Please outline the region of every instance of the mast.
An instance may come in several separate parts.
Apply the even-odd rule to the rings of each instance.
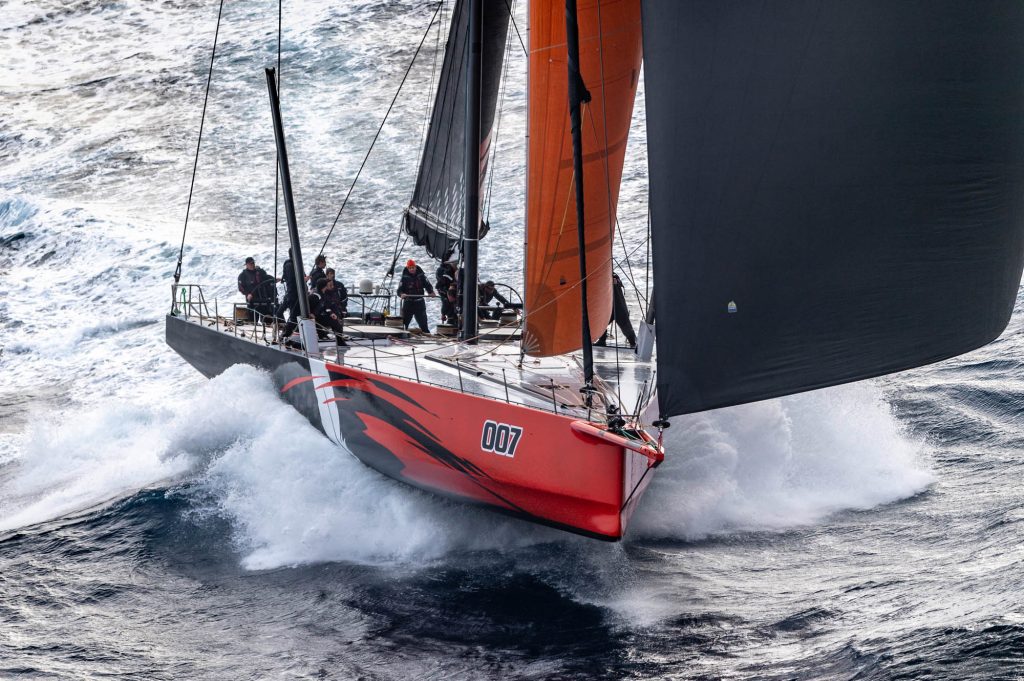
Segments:
[[[593,385],[593,351],[588,309],[587,285],[586,245],[584,213],[583,166],[581,134],[581,103],[589,102],[591,97],[583,82],[579,67],[579,37],[576,0],[566,0],[566,29],[568,60],[568,90],[574,171],[577,230],[579,256],[583,361],[585,401],[589,407]]]
[[[482,49],[481,36],[482,17],[481,0],[469,0],[469,50],[467,66],[465,156],[465,234],[463,240],[463,254],[464,262],[462,340],[469,343],[476,343],[478,324],[478,265],[477,258],[479,231],[480,115]]]
[[[270,98],[279,163],[281,186],[284,199],[288,226],[289,239],[292,255],[292,266],[300,311],[300,316],[303,320],[309,317],[308,298],[305,294],[304,275],[291,183],[279,100],[276,88],[276,72],[274,68],[265,69]]]

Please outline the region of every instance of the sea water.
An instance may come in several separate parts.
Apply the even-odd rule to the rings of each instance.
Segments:
[[[666,434],[667,454],[624,542],[606,545],[446,501],[390,481],[345,456],[278,398],[267,375],[243,366],[206,381],[165,346],[162,329],[183,227],[218,6],[206,1],[7,0],[0,7],[0,416],[0,678],[879,678],[1018,678],[1024,675],[1022,429],[1024,325],[1018,312],[1001,340],[964,357],[894,377],[676,419]],[[437,5],[432,1],[284,2],[280,87],[301,233],[310,253],[319,250]],[[252,254],[269,272],[275,263],[274,148],[263,69],[277,62],[277,4],[241,0],[225,4],[183,255],[183,282],[201,283],[208,298],[229,307],[243,259]],[[393,260],[426,257],[398,233],[403,209],[411,196],[438,55],[451,7],[444,6],[324,251],[344,282],[382,281]],[[521,288],[525,61],[517,38],[511,48],[481,262],[485,276]],[[622,189],[620,259],[626,252],[644,294],[647,268],[642,89]],[[516,4],[516,26],[526,34],[522,2]],[[278,226],[277,269],[287,240]]]

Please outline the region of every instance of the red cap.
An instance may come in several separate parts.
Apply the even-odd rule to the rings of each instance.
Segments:
[[[412,268],[416,267],[416,263],[414,259],[409,259],[406,264],[407,269],[408,268]]]

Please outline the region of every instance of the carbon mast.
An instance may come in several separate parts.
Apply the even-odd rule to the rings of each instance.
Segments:
[[[576,208],[577,231],[579,254],[583,363],[584,377],[583,393],[588,407],[592,402],[594,370],[592,342],[588,309],[585,224],[584,217],[583,165],[581,131],[581,104],[591,101],[591,96],[582,79],[579,66],[579,36],[576,0],[566,0],[566,17],[568,64],[568,93],[570,113]]]
[[[465,180],[465,234],[463,240],[463,256],[464,260],[462,341],[473,344],[477,343],[478,317],[478,285],[479,195],[481,76],[482,46],[481,36],[482,16],[481,0],[469,0],[468,61],[466,71],[466,120],[464,172]]]
[[[308,352],[317,350],[317,336],[314,323],[309,318],[310,311],[304,283],[304,272],[288,163],[285,139],[276,84],[276,70],[268,67],[265,71],[271,106],[279,164],[279,171],[286,212],[292,260],[292,268],[300,312],[299,326],[303,347]]]

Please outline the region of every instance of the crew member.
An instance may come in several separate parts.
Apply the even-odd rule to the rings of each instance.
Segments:
[[[279,319],[283,319],[283,313],[287,310],[289,314],[288,323],[282,336],[282,341],[288,338],[297,326],[297,320],[299,313],[299,302],[292,261],[292,250],[289,249],[287,258],[282,265],[282,279],[285,286],[285,295],[273,315]]]
[[[302,346],[300,339],[292,340],[291,337],[298,326],[298,304],[296,301],[295,313],[284,326],[280,342],[284,345],[301,350]],[[316,321],[315,313],[318,309],[320,304],[320,296],[315,293],[303,294],[307,296],[308,309],[309,311],[309,318]],[[320,340],[326,339],[326,332],[322,332],[317,326],[317,335]]]
[[[431,297],[435,296],[434,290],[423,271],[413,259],[409,259],[403,271],[397,292],[399,296],[403,300],[402,309],[403,326],[408,329],[410,321],[414,316],[420,329],[424,332],[428,332],[428,325],[424,298],[425,292]]]
[[[311,292],[315,292],[319,290],[317,285],[325,276],[326,258],[321,254],[315,258],[314,267],[309,274],[308,281],[309,287]]]
[[[609,327],[614,321],[626,338],[630,348],[636,348],[636,336],[629,318],[629,311],[625,298],[623,285],[617,274],[613,273],[613,305],[612,316],[608,323]],[[601,346],[606,346],[608,329],[594,345]]]
[[[456,266],[454,262],[442,262],[436,273],[436,283],[437,293],[441,298],[441,323],[457,324],[458,320],[457,311],[457,299]]]
[[[325,277],[317,284],[320,297],[316,317],[318,325],[332,329],[335,334],[337,346],[346,346],[343,335],[343,321],[346,313],[345,306],[347,299],[347,293],[343,293],[338,290],[333,280]]]
[[[245,267],[238,276],[238,290],[244,296],[249,309],[261,316],[270,316],[272,312],[273,292],[274,281],[262,268],[256,266],[254,257],[246,257],[245,262]]]
[[[479,317],[487,319],[499,319],[502,309],[510,306],[510,302],[497,292],[494,281],[487,281],[478,285],[478,301]],[[491,300],[497,300],[500,305],[495,307],[490,306]]]

